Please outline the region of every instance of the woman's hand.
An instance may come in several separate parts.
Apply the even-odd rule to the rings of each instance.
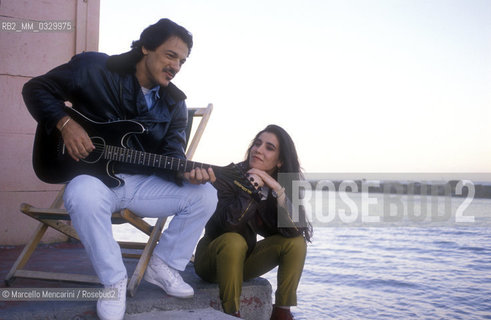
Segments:
[[[249,177],[253,179],[251,182],[257,188],[261,187],[264,185],[268,186],[268,187],[277,192],[282,188],[280,184],[266,172],[258,169],[252,168],[247,172]],[[256,185],[257,182],[257,187]]]
[[[265,185],[280,195],[277,197],[278,205],[285,206],[285,197],[284,188],[272,177],[264,171],[258,169],[252,168],[247,172],[249,178],[252,178],[251,183],[257,188],[261,187]],[[256,185],[257,182],[257,187]]]

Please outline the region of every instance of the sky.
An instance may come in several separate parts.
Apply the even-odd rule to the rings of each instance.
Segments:
[[[242,161],[246,150],[256,133],[271,123],[280,125],[290,133],[296,145],[304,172],[491,172],[491,0],[250,0],[246,1],[212,0],[125,1],[101,0],[99,51],[116,54],[128,51],[133,40],[137,40],[142,30],[162,18],[168,18],[187,28],[194,36],[194,45],[186,63],[173,81],[188,96],[187,107],[205,107],[211,102],[215,107],[193,160],[218,165]]]

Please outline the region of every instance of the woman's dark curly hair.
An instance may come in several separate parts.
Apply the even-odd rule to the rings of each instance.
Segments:
[[[281,167],[274,172],[272,176],[274,179],[278,180],[278,173],[287,173],[286,177],[289,183],[284,183],[285,192],[291,200],[292,190],[292,180],[303,180],[304,178],[298,157],[295,145],[289,134],[281,127],[277,125],[271,124],[259,132],[252,141],[247,151],[245,162],[248,166],[250,158],[250,152],[254,145],[254,143],[262,133],[266,132],[274,134],[277,138],[279,143],[279,159],[282,163]],[[299,214],[301,230],[306,240],[311,241],[313,231],[312,230],[312,226],[307,219],[305,209],[302,205],[299,209],[300,210]]]

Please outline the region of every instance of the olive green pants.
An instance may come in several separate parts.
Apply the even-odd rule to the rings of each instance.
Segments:
[[[296,290],[303,270],[306,254],[306,241],[302,236],[287,238],[280,235],[275,235],[259,241],[250,255],[246,257],[248,247],[244,238],[238,233],[226,233],[211,241],[205,237],[201,239],[197,246],[194,265],[197,274],[203,279],[210,282],[215,282],[219,284],[220,299],[225,313],[233,313],[239,310],[242,282],[262,275],[278,266],[277,283],[277,289],[275,293],[275,304],[281,306],[293,306],[297,304]]]

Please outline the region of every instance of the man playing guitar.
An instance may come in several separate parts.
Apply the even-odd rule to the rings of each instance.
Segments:
[[[56,130],[62,135],[65,151],[76,162],[87,162],[97,150],[99,141],[93,139],[87,131],[64,106],[64,101],[69,101],[77,112],[97,123],[110,123],[120,121],[135,121],[143,126],[143,133],[127,135],[125,142],[127,147],[140,152],[149,152],[185,161],[185,150],[187,116],[186,97],[171,81],[180,70],[192,47],[192,36],[186,29],[167,19],[162,19],[142,31],[139,41],[133,41],[132,50],[121,55],[109,56],[102,53],[88,52],[76,55],[67,63],[31,80],[24,86],[23,95],[27,107],[39,124],[39,128],[49,134]],[[216,191],[209,182],[215,182],[215,174],[211,168],[194,168],[181,175],[171,171],[136,166],[132,163],[119,163],[111,167],[111,173],[122,182],[115,187],[105,182],[103,177],[88,173],[78,173],[68,182],[64,196],[64,203],[102,285],[120,290],[118,300],[98,300],[97,311],[100,319],[123,319],[125,312],[127,275],[119,246],[111,234],[111,213],[126,207],[143,217],[159,217],[174,216],[155,249],[145,276],[146,280],[161,287],[167,294],[178,297],[191,297],[194,293],[193,288],[183,281],[179,273],[187,265],[204,226],[215,209],[217,200]]]

